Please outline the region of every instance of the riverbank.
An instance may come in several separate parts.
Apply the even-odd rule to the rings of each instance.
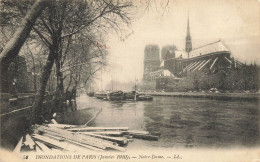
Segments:
[[[200,92],[147,92],[146,94],[153,96],[163,96],[180,97],[184,97],[199,98],[203,98],[219,100],[224,100],[233,101],[231,100],[238,101],[258,101],[260,98],[260,94],[258,93],[218,93]]]

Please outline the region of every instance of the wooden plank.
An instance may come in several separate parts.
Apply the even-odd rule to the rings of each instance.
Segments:
[[[36,134],[34,134],[33,137],[34,138],[43,142],[47,145],[54,148],[62,150],[75,152],[76,151],[90,151],[82,147],[77,146],[73,144],[66,142],[62,142],[52,139],[48,137]]]
[[[42,143],[38,141],[35,141],[36,144],[40,147],[43,152],[49,152],[52,150],[50,149],[45,145]]]
[[[111,148],[121,151],[126,151],[126,149],[118,146],[114,143],[109,141],[96,138],[88,136],[89,135],[77,134],[73,134],[69,131],[60,129],[59,128],[47,127],[41,126],[37,129],[40,130],[41,128],[43,132],[51,133],[58,136],[63,137],[66,139],[70,139],[70,140],[85,144],[100,148],[102,149]]]
[[[147,131],[131,130],[122,132],[124,134],[132,134],[130,133],[135,134],[142,134],[146,135],[150,133]]]
[[[23,136],[22,136],[19,141],[14,150],[12,151],[15,153],[19,154],[22,146]]]
[[[126,151],[126,148],[118,146],[118,145],[114,143],[115,144],[110,144],[106,146],[109,148],[110,148],[120,151]],[[89,135],[83,134],[82,135],[87,136],[91,137]],[[93,137],[92,136],[92,138],[93,138]]]
[[[72,134],[72,132],[56,128],[49,127],[51,128],[46,127],[38,128],[39,129],[43,129],[43,132],[46,133],[56,136],[63,137],[63,138],[88,145],[89,145],[103,149],[106,149],[106,145],[110,144],[109,143],[101,140],[100,139],[96,139],[92,137],[91,138],[91,139],[79,134]]]
[[[94,147],[93,147],[89,145],[87,145],[80,143],[67,139],[65,139],[61,137],[53,136],[49,134],[43,134],[43,136],[45,136],[55,139],[59,141],[67,141],[69,143],[82,147],[92,150],[97,151],[104,151],[104,150]]]
[[[90,136],[99,138],[115,142],[120,143],[118,144],[123,145],[127,144],[127,139],[123,137],[112,137],[101,135],[96,134],[94,133],[86,132],[82,132],[82,134],[85,134],[90,135]]]
[[[117,131],[94,131],[96,132],[91,132],[91,133],[103,135],[112,136],[122,136],[123,134],[123,132]],[[80,133],[84,133],[86,132],[82,132]],[[87,131],[86,133],[88,133]]]
[[[87,127],[83,128],[77,128],[67,129],[67,130],[75,132],[79,132],[90,131],[101,131],[108,130],[112,130],[116,131],[114,130],[123,131],[127,131],[130,129],[127,127]]]
[[[135,138],[146,140],[158,141],[158,136],[149,135],[148,133],[148,135],[144,134],[133,133],[129,133],[129,135],[133,136]]]
[[[75,125],[61,124],[48,124],[49,127],[55,127],[64,129],[75,128],[83,127],[83,125]]]

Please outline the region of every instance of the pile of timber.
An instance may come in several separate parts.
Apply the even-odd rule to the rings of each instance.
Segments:
[[[70,152],[87,151],[91,150],[96,151],[105,151],[109,150],[126,151],[126,145],[131,142],[136,138],[147,140],[158,140],[158,137],[150,134],[146,131],[129,130],[129,127],[87,127],[84,125],[74,125],[60,124],[53,122],[55,124],[37,125],[34,126],[34,132],[31,136],[27,134],[25,140],[23,140],[23,136],[18,143],[14,151],[15,152],[19,153],[22,147],[26,146],[27,150],[31,150],[39,152],[58,151],[68,151]]]

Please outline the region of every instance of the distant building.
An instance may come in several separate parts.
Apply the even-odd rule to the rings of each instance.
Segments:
[[[156,82],[156,88],[163,89],[167,87],[166,84],[169,80],[173,80],[178,82],[178,78],[185,77],[187,73],[194,72],[199,72],[206,73],[210,71],[212,73],[216,72],[222,69],[229,68],[233,66],[239,67],[244,64],[230,57],[231,53],[221,40],[211,43],[202,46],[197,48],[192,49],[192,41],[190,31],[189,18],[188,16],[187,27],[187,32],[185,46],[185,51],[180,51],[175,48],[164,47],[164,50],[162,50],[162,61],[158,60],[159,56],[157,55],[159,50],[157,45],[153,47],[156,51],[153,58],[145,52],[154,50],[149,50],[152,46],[146,46],[145,51],[144,69],[148,69],[148,70],[145,70],[143,80],[148,81]],[[167,70],[172,74],[168,76],[162,75],[156,75],[166,70]],[[158,68],[159,61],[161,66]],[[154,67],[149,69],[149,66]]]
[[[148,45],[145,47],[144,54],[144,74],[143,78],[145,79],[148,73],[149,74],[151,72],[158,70],[160,67],[160,53],[158,45]]]

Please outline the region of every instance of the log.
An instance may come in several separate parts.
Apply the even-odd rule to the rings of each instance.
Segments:
[[[23,142],[23,136],[22,136],[19,141],[14,150],[12,151],[15,153],[19,154],[23,143],[22,140]]]
[[[99,135],[95,133],[86,132],[82,132],[81,134],[85,134],[90,136],[99,138],[107,140],[118,143],[118,144],[123,145],[127,144],[127,139],[123,137],[112,137],[101,135]]]
[[[77,128],[67,129],[67,130],[75,132],[79,132],[90,131],[100,131],[111,130],[116,131],[114,130],[121,131],[127,131],[130,129],[127,127],[86,127],[84,128]]]

